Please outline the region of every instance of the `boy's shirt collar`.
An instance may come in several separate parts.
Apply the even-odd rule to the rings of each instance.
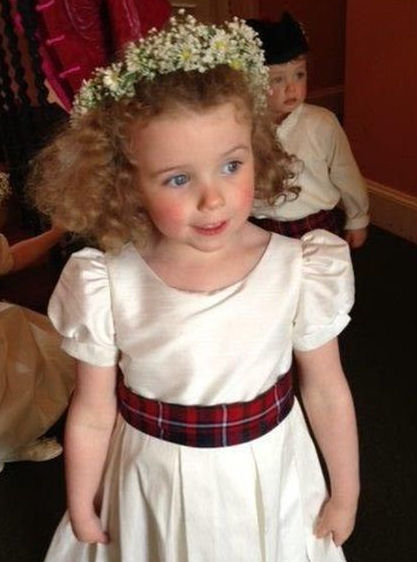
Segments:
[[[277,125],[276,132],[280,134],[284,133],[295,126],[303,110],[304,102],[303,102],[293,111],[279,124]]]

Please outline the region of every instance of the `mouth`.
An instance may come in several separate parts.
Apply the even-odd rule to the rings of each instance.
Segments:
[[[293,105],[298,102],[297,98],[291,98],[284,101],[285,105]]]
[[[228,222],[226,221],[217,221],[219,222],[212,223],[205,225],[198,226],[194,226],[193,229],[198,233],[205,236],[212,236],[217,235],[221,233],[226,229]]]

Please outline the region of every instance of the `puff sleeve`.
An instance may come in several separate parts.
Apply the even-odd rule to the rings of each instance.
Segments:
[[[118,351],[115,341],[115,333],[111,307],[111,296],[107,269],[104,254],[96,249],[86,248],[71,256],[62,273],[48,306],[48,314],[57,331],[63,336],[62,347],[69,355],[88,363],[99,366],[112,366],[116,364],[118,359]]]
[[[9,245],[7,239],[0,233],[0,275],[3,275],[7,273],[12,269],[13,265],[13,257],[10,251]]]
[[[349,313],[354,301],[354,277],[349,248],[344,240],[324,230],[317,230],[308,233],[302,237],[302,268],[299,300],[294,323],[293,336],[293,346],[295,350],[306,351],[320,347],[338,335],[350,321]]]

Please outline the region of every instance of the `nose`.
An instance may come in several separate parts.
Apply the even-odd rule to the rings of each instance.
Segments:
[[[221,190],[218,186],[209,184],[204,184],[200,189],[198,205],[198,210],[203,211],[207,211],[214,210],[224,205],[224,197]]]
[[[289,81],[286,86],[287,93],[291,93],[295,91],[295,85],[294,81]]]

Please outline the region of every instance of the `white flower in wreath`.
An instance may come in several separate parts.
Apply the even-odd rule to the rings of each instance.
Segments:
[[[215,35],[211,38],[209,48],[214,56],[218,55],[224,57],[227,52],[230,48],[231,44],[231,40],[227,36],[225,30],[218,30]]]
[[[108,68],[103,71],[102,75],[103,85],[111,92],[117,94],[120,88],[120,77],[121,63],[117,64],[114,64]]]
[[[92,108],[100,104],[105,98],[110,97],[117,100],[124,96],[134,96],[135,84],[142,79],[152,80],[157,74],[164,74],[178,70],[196,70],[203,72],[220,64],[226,64],[247,74],[252,87],[257,93],[257,100],[260,107],[265,107],[268,84],[268,76],[260,41],[253,30],[242,20],[235,18],[220,28],[213,25],[199,24],[192,15],[184,16],[183,9],[179,14],[179,18],[171,18],[171,28],[166,31],[151,30],[146,38],[130,44],[125,51],[124,61],[97,70],[93,78],[84,83],[75,100],[72,116],[82,115]]]

